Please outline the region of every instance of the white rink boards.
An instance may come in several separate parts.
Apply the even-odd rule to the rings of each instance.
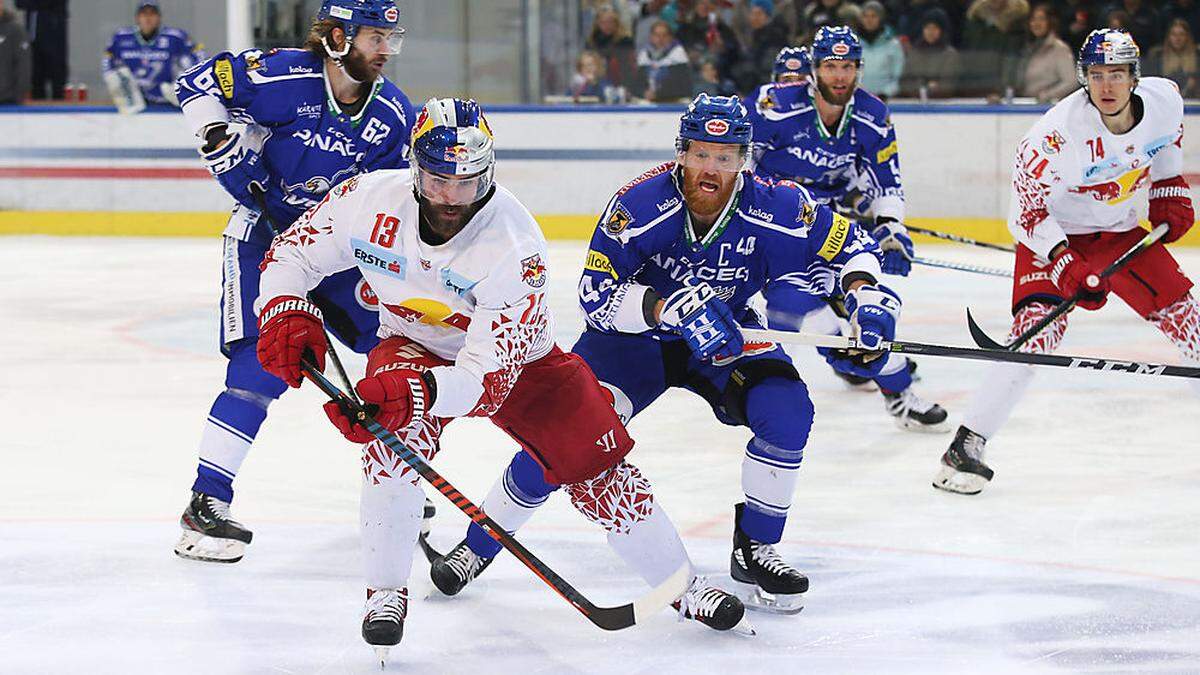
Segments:
[[[1184,381],[1046,369],[988,452],[997,477],[982,495],[964,498],[929,487],[949,437],[904,433],[891,425],[878,394],[847,391],[814,355],[801,350],[798,361],[817,405],[817,417],[781,551],[812,578],[805,611],[797,616],[752,615],[759,636],[747,639],[677,622],[670,612],[623,633],[599,632],[507,555],[457,598],[431,597],[425,562],[415,562],[405,639],[391,655],[390,672],[591,673],[801,672],[1083,672],[1200,670],[1200,404]],[[224,362],[216,350],[220,244],[216,240],[0,238],[0,351],[3,361],[0,497],[0,673],[378,673],[375,656],[358,635],[363,591],[356,544],[358,453],[324,420],[319,393],[308,387],[277,402],[237,482],[234,514],[256,533],[245,560],[229,567],[180,560],[171,552],[195,467],[195,449],[204,417],[222,382]],[[700,570],[726,581],[732,513],[747,430],[720,426],[697,396],[672,391],[635,421],[633,461],[649,476]],[[965,305],[998,337],[1007,330],[1007,281],[922,267],[896,284],[906,300],[901,339],[966,345]],[[555,495],[520,536],[529,547],[597,603],[623,603],[645,589],[605,546],[604,537]],[[1063,352],[1176,362],[1174,347],[1115,300],[1101,312],[1075,316]],[[482,420],[452,423],[435,466],[469,497],[479,501],[516,447]],[[573,294],[584,251],[582,243],[552,242],[549,274],[561,345],[570,346],[581,324]],[[985,366],[976,362],[924,358],[918,392],[948,407],[955,422]],[[467,521],[439,496],[433,538],[444,549],[458,540]],[[923,248],[927,256],[1003,266],[1006,254],[946,246]],[[1200,250],[1178,253],[1189,273],[1200,277]]]

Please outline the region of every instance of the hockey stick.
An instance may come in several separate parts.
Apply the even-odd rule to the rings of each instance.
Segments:
[[[1061,315],[1071,310],[1084,294],[1082,289],[1071,297],[1059,303],[1044,317],[1008,344],[999,343],[988,336],[976,322],[968,307],[967,316],[969,331],[975,343],[984,349],[1014,351],[1032,338]],[[1100,278],[1107,278],[1121,269],[1138,255],[1151,247],[1169,232],[1169,227],[1164,223],[1157,226],[1149,232],[1137,243],[1099,273]]]
[[[962,236],[919,227],[905,224],[908,231],[958,243],[997,250],[1005,251],[1011,253],[1015,252],[1015,247],[1004,245],[984,242]]]
[[[899,341],[884,342],[877,350],[864,350],[856,337],[817,334],[789,331],[743,328],[742,332],[747,341],[780,343],[853,350],[891,352],[909,355],[936,356],[984,361],[1021,363],[1037,365],[1171,377],[1200,378],[1200,367],[1177,366],[1122,360],[984,349]]]
[[[343,385],[351,397],[358,401],[356,394],[345,369],[330,337],[328,330],[323,329],[327,352]],[[273,234],[278,237],[282,231],[267,210],[265,191],[258,189],[252,184],[250,191]],[[311,292],[306,295],[309,302],[316,306],[315,300]]]
[[[931,267],[948,269],[968,272],[991,276],[1010,278],[1012,277],[1012,273],[1004,269],[973,265],[949,261],[926,258],[918,256],[914,256],[909,259],[914,263]]]
[[[591,602],[495,522],[447,481],[418,454],[406,447],[396,434],[386,429],[375,420],[362,405],[342,392],[318,370],[308,358],[302,360],[302,370],[327,396],[353,414],[355,421],[396,454],[415,471],[503,546],[536,575],[595,625],[606,630],[620,630],[634,625],[653,613],[661,610],[684,594],[689,583],[690,569],[686,562],[665,581],[632,603],[610,607],[600,607]]]

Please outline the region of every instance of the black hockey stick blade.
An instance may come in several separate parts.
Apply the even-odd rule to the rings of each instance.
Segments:
[[[306,358],[302,362],[302,369],[306,376],[331,399],[346,407],[354,417],[355,421],[398,456],[418,474],[495,539],[515,557],[597,627],[607,630],[619,630],[630,627],[652,614],[660,611],[683,595],[690,583],[691,573],[690,563],[686,561],[667,579],[633,602],[611,607],[603,607],[595,605],[532,553],[453,486],[422,457],[404,445],[397,435],[380,425],[363,407],[340,390]]]
[[[968,309],[969,328],[973,338],[979,346],[988,349],[1001,349],[1007,351],[1015,351],[1043,330],[1060,316],[1070,311],[1084,295],[1082,290],[1073,296],[1062,301],[1036,323],[1007,344],[1001,344],[987,338],[973,321]],[[1099,273],[1100,278],[1107,278],[1116,273],[1140,254],[1155,244],[1170,231],[1165,223],[1157,226],[1148,232],[1136,243]],[[983,336],[988,342],[980,342],[979,336]]]
[[[1005,345],[996,341],[989,337],[986,333],[977,323],[974,319],[970,310],[968,307],[967,311],[968,328],[973,340],[980,348],[1001,351],[1006,349]]]
[[[444,554],[437,551],[428,541],[428,534],[421,534],[418,539],[418,543],[428,562],[432,564],[437,560],[443,557]]]

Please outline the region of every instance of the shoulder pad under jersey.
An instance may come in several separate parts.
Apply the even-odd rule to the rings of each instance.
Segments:
[[[620,239],[639,228],[644,228],[663,216],[679,209],[682,201],[673,179],[674,162],[667,162],[641,174],[618,190],[602,217],[601,225],[609,236]]]
[[[276,48],[264,53],[260,50],[249,50],[241,53],[238,57],[245,60],[247,74],[252,73],[269,78],[281,77],[291,75],[318,74],[322,73],[323,59],[304,49]]]
[[[805,188],[790,180],[765,178],[756,174],[743,174],[748,186],[743,192],[739,210],[744,219],[751,224],[801,237],[813,223],[816,216],[816,204]]]

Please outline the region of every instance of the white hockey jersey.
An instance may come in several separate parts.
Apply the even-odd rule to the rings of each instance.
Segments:
[[[382,170],[354,177],[341,184],[274,241],[265,259],[256,312],[278,295],[303,296],[325,277],[356,265],[379,300],[381,337],[406,336],[454,365],[431,368],[438,391],[430,413],[444,417],[494,413],[505,400],[525,364],[545,356],[554,346],[550,314],[543,295],[547,289],[546,242],[536,222],[514,195],[498,185],[492,197],[451,241],[435,246],[421,241],[418,231],[418,207],[409,170]]]
[[[1016,241],[1046,259],[1053,247],[1070,235],[1109,231],[1126,231],[1138,226],[1133,197],[1138,190],[1156,181],[1180,175],[1182,171],[1183,100],[1174,82],[1163,78],[1149,77],[1141,79],[1133,93],[1143,101],[1143,118],[1127,133],[1114,135],[1103,124],[1099,111],[1089,102],[1086,90],[1081,88],[1055,105],[1031,129],[1018,146],[1008,226]]]

